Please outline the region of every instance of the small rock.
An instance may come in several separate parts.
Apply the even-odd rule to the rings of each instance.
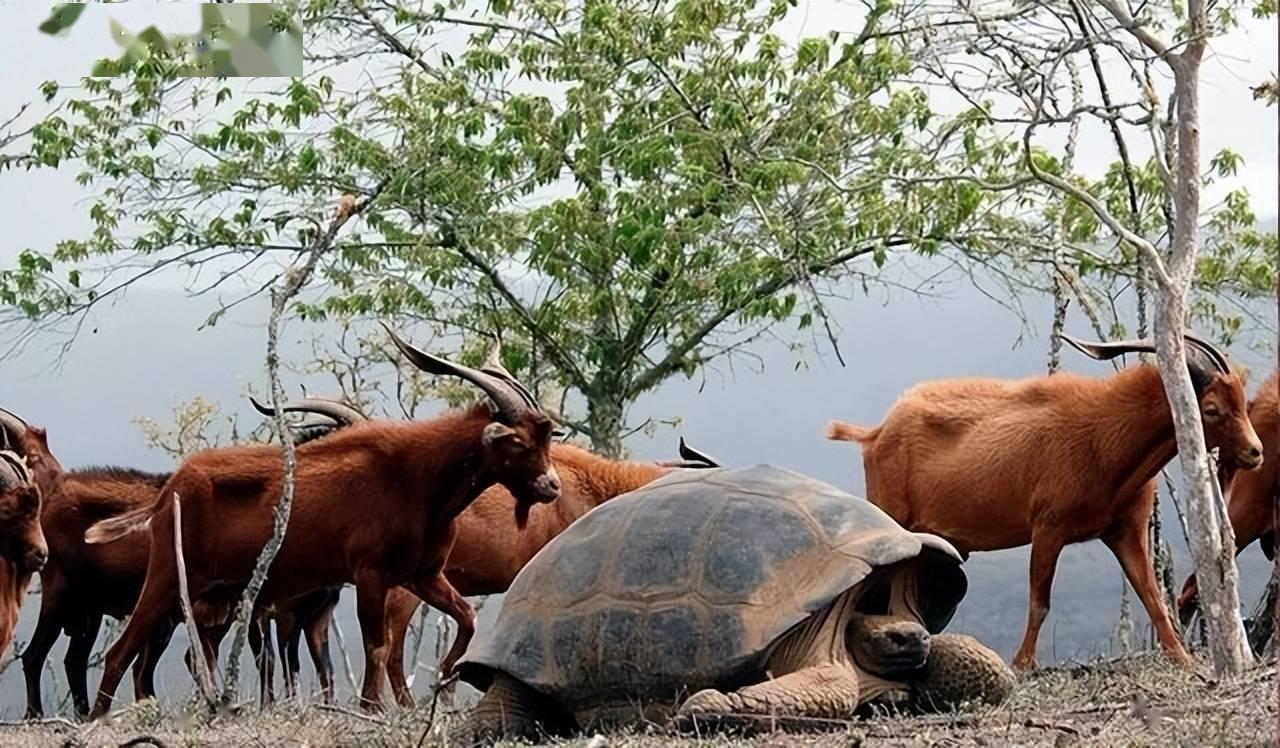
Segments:
[[[592,737],[587,746],[587,748],[608,748],[610,742],[602,735],[598,733]]]

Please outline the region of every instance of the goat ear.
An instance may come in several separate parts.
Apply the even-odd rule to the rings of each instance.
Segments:
[[[482,436],[482,442],[486,447],[504,439],[512,438],[516,436],[515,430],[503,424],[496,422],[492,422],[485,427]]]
[[[1084,354],[1096,360],[1106,361],[1127,353],[1145,352],[1150,353],[1155,351],[1154,345],[1149,340],[1140,340],[1105,342],[1085,342],[1065,334],[1060,334],[1060,338]]]

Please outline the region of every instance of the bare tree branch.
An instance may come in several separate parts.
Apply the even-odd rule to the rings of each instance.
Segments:
[[[211,670],[211,665],[207,659],[203,641],[194,618],[189,593],[185,557],[183,549],[181,504],[179,495],[174,491],[172,498],[174,530],[174,546],[179,585],[179,598],[188,633],[190,655],[195,675],[196,685],[206,707],[211,710],[217,706],[217,694]]]
[[[229,656],[223,702],[230,705],[238,694],[239,664],[258,595],[266,579],[271,565],[283,542],[293,499],[296,461],[293,435],[283,408],[285,396],[279,376],[278,338],[280,321],[291,301],[310,279],[322,255],[331,248],[338,232],[351,218],[360,214],[379,196],[391,179],[385,177],[366,199],[359,201],[349,195],[344,195],[327,229],[317,235],[302,266],[290,269],[285,275],[283,286],[272,291],[272,307],[268,323],[267,366],[276,428],[283,446],[283,471],[282,492],[274,510],[272,534],[258,558],[251,578],[242,595],[236,614],[236,631]]]

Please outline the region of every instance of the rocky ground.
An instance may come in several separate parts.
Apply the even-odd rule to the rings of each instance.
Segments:
[[[1154,654],[1130,658],[1046,669],[1022,680],[1010,702],[998,709],[928,717],[880,717],[831,726],[824,733],[767,732],[751,738],[668,736],[657,730],[605,736],[587,736],[564,744],[576,748],[658,748],[662,746],[757,746],[761,748],[788,746],[1075,746],[1276,746],[1277,686],[1274,663],[1260,667],[1232,683],[1216,683],[1201,674],[1179,671]],[[52,720],[38,725],[14,723],[0,727],[0,746],[257,746],[445,746],[446,725],[457,715],[440,712],[429,728],[427,707],[372,717],[342,707],[290,706],[218,717],[204,725],[180,713],[162,714],[151,702],[120,709],[108,722],[84,725]]]

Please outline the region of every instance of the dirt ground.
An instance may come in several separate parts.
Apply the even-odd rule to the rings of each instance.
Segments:
[[[1157,655],[1146,654],[1125,659],[1046,669],[1022,679],[1009,703],[997,709],[927,717],[879,717],[836,726],[824,733],[768,733],[750,738],[669,736],[656,729],[601,737],[587,736],[562,744],[576,748],[651,748],[681,746],[780,748],[784,746],[1078,746],[1277,746],[1277,683],[1274,663],[1261,666],[1235,682],[1218,684],[1203,675],[1176,670]],[[16,723],[0,726],[0,746],[258,746],[446,746],[445,731],[456,715],[440,712],[429,729],[427,707],[370,717],[344,707],[283,706],[264,712],[253,710],[201,724],[180,712],[161,714],[152,701],[123,708],[107,722],[83,725],[53,720],[37,725]]]

